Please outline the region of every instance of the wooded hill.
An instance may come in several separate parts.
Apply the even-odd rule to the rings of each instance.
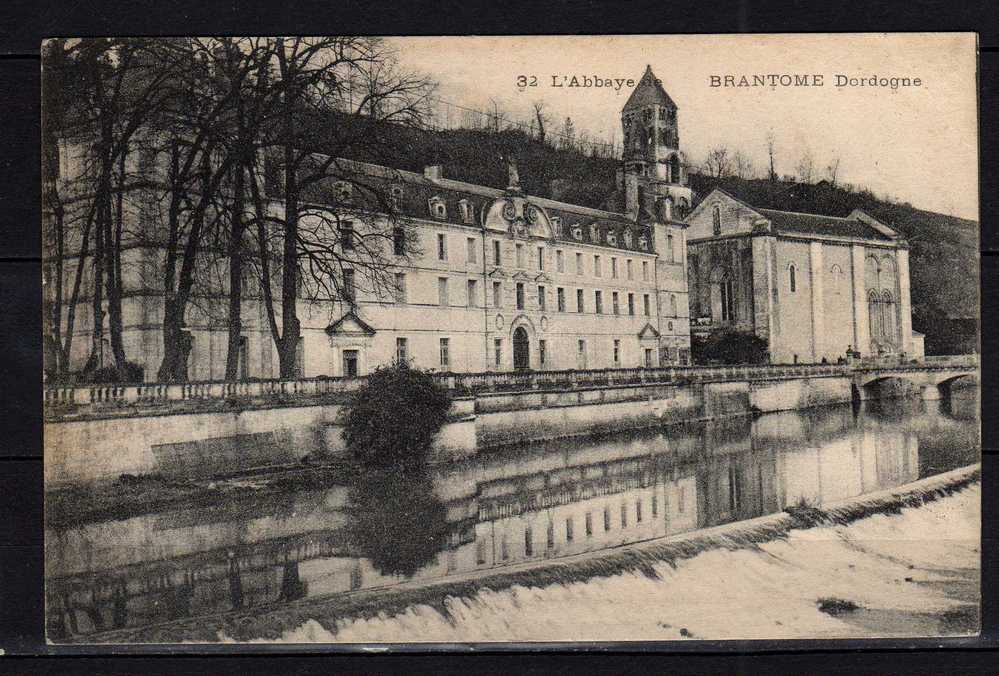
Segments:
[[[880,199],[868,190],[857,190],[823,181],[813,185],[789,181],[708,176],[690,171],[690,182],[698,200],[718,186],[753,206],[845,217],[857,207],[900,231],[910,244],[910,271],[914,329],[924,333],[927,354],[945,354],[977,351],[979,306],[979,225],[974,221],[918,209],[908,204]],[[419,172],[426,165],[441,164],[446,177],[499,188],[507,186],[506,166],[501,157],[513,152],[517,159],[521,184],[527,193],[591,207],[604,207],[616,192],[615,175],[619,163],[615,159],[589,156],[576,148],[554,148],[520,131],[458,130],[428,132],[401,128],[390,156],[354,157]]]

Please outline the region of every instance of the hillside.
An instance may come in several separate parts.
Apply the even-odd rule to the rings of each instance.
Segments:
[[[968,352],[977,350],[979,299],[978,222],[917,209],[910,205],[881,200],[868,191],[854,191],[824,182],[808,184],[760,179],[718,178],[692,173],[689,181],[700,198],[718,186],[750,204],[760,207],[844,216],[857,207],[899,230],[911,245],[910,260],[914,329],[925,334],[927,354]],[[423,131],[400,129],[387,135],[391,140],[378,146],[378,150],[353,157],[419,172],[425,165],[442,164],[446,177],[501,188],[507,185],[506,167],[501,158],[512,151],[517,158],[521,183],[527,193],[599,208],[615,193],[616,159],[591,157],[577,150],[552,148],[520,131],[493,132],[482,130]]]

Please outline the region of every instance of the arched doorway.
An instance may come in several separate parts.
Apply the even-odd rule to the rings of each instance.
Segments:
[[[530,365],[530,345],[527,330],[523,327],[517,327],[513,334],[513,349],[514,369],[519,370],[529,369]]]

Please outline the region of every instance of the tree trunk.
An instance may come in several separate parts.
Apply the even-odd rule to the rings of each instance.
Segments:
[[[296,354],[300,333],[300,323],[297,317],[298,229],[298,190],[296,173],[295,152],[290,143],[286,143],[284,148],[285,162],[285,216],[282,261],[282,285],[281,292],[282,336],[277,346],[278,352],[281,378],[291,378],[296,376]]]
[[[236,380],[239,376],[242,337],[241,314],[243,258],[243,243],[245,227],[244,210],[244,167],[242,143],[240,138],[238,152],[240,156],[235,165],[233,187],[234,192],[231,215],[231,227],[228,251],[229,265],[229,293],[228,338],[225,377],[227,381]]]
[[[115,213],[112,233],[112,220],[108,218],[106,238],[107,249],[105,253],[109,327],[111,346],[115,367],[120,381],[127,377],[127,358],[125,352],[123,338],[121,260],[121,241],[123,226],[123,194],[125,187],[125,170],[127,151],[123,150],[119,155],[118,168],[118,186],[115,197]]]

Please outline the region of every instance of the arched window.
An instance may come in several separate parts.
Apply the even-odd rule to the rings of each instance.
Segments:
[[[674,240],[673,236],[670,232],[667,236],[667,243],[668,258],[669,262],[675,262],[674,244]]]
[[[870,290],[868,297],[869,329],[872,342],[878,342],[880,338],[884,335],[883,320],[880,298],[875,290]]]
[[[677,316],[677,300],[675,294],[670,294],[670,316],[675,317]]]
[[[788,269],[789,279],[789,288],[791,293],[796,292],[796,266],[793,264],[791,264]]]
[[[720,207],[716,204],[713,209],[713,231],[714,235],[719,235],[721,231],[721,218]]]
[[[680,163],[677,155],[673,154],[669,160],[670,182],[673,183],[680,183]]]
[[[882,300],[881,304],[883,337],[885,341],[893,345],[897,343],[896,307],[891,294],[885,290],[882,296]]]
[[[726,273],[723,278],[721,284],[721,294],[722,316],[722,321],[735,321],[736,317],[736,310],[734,289],[733,282],[730,276]]]

